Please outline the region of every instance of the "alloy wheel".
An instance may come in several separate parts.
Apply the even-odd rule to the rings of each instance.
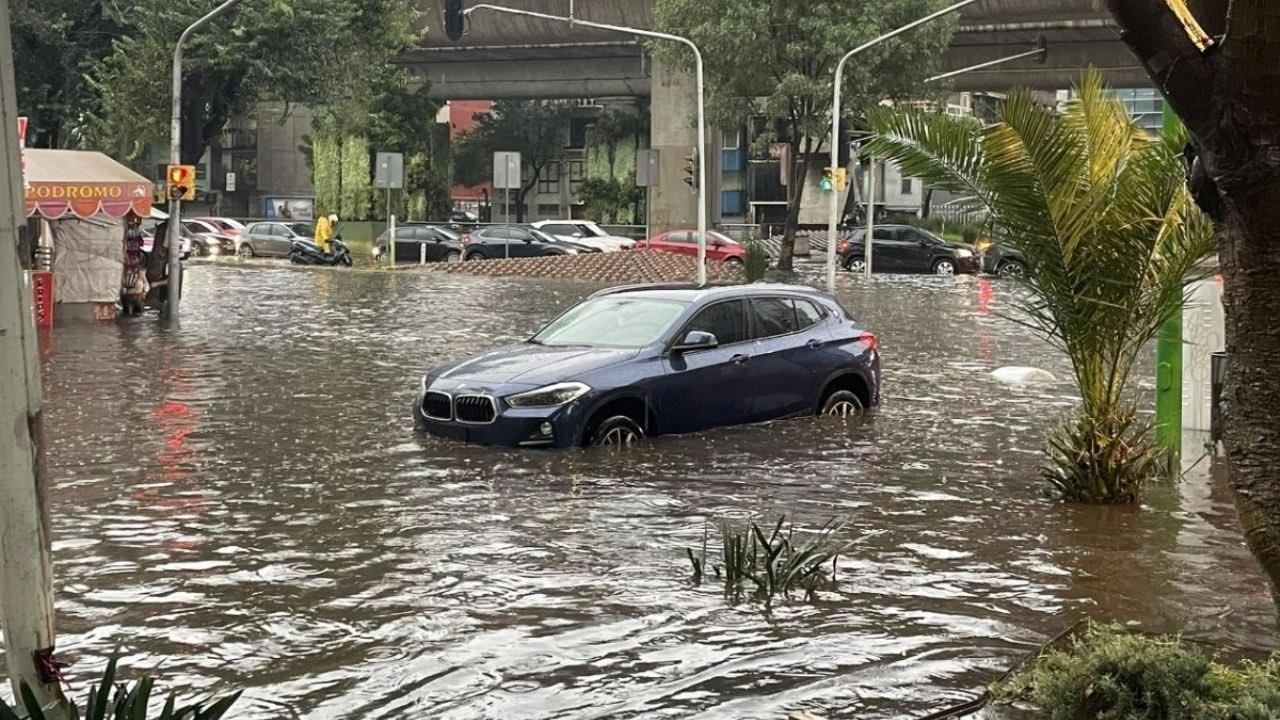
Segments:
[[[850,262],[848,268],[849,271],[853,273],[860,274],[864,273],[866,269],[866,265],[865,260],[858,259]]]
[[[935,275],[946,276],[950,276],[955,274],[955,266],[950,260],[942,260],[937,263],[934,268]]]
[[[1026,272],[1026,268],[1018,262],[1007,262],[1000,267],[997,274],[1002,278],[1020,278],[1024,276]]]
[[[827,415],[835,417],[846,418],[856,417],[860,415],[863,409],[860,404],[853,401],[843,400],[833,404],[828,408]]]
[[[619,426],[610,429],[601,440],[600,445],[604,447],[632,448],[634,444],[640,440],[640,436],[633,429],[623,426]]]

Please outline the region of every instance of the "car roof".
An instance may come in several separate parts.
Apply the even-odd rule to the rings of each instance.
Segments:
[[[738,284],[710,284],[706,285],[671,283],[673,284],[650,284],[625,286],[606,289],[595,293],[591,297],[599,297],[623,294],[659,299],[695,302],[707,299],[763,296],[776,295],[780,293],[803,295],[814,297],[828,297],[823,293],[810,287],[785,284],[755,283],[746,285]]]

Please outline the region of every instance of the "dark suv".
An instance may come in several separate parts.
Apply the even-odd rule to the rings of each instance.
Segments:
[[[975,247],[968,245],[952,245],[926,230],[906,225],[876,225],[874,229],[872,272],[897,273],[928,273],[940,275],[967,274],[977,273],[979,269],[979,258]],[[864,229],[857,229],[839,248],[842,266],[851,272],[860,273],[865,271]]]
[[[419,263],[424,257],[427,262],[461,262],[465,251],[465,246],[461,239],[460,234],[448,228],[422,223],[407,223],[396,226],[395,259],[397,263]],[[375,248],[377,257],[382,257],[386,253],[388,232],[384,231],[376,240]]]
[[[876,336],[854,320],[833,297],[801,286],[755,284],[721,287],[682,285],[628,287],[602,291],[565,312],[523,344],[501,348],[433,369],[423,377],[412,409],[416,426],[435,435],[485,444],[532,447],[592,445],[629,446],[646,436],[695,432],[708,428],[815,414],[848,417],[879,404],[881,375]]]
[[[1020,278],[1025,275],[1027,268],[1026,260],[1020,251],[1003,243],[995,243],[987,248],[983,256],[983,271],[1004,278]]]

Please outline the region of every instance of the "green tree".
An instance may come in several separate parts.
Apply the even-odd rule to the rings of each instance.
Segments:
[[[827,163],[816,157],[830,135],[831,85],[836,63],[844,53],[892,29],[942,8],[946,0],[656,0],[657,27],[690,38],[704,54],[710,122],[721,127],[737,127],[751,114],[762,114],[779,125],[794,162],[790,173],[787,221],[778,267],[790,271],[804,188],[810,162]],[[954,20],[940,20],[878,45],[847,65],[841,104],[855,117],[886,98],[911,98],[919,93],[920,82],[935,71],[951,37]],[[691,67],[692,57],[680,48],[663,46],[660,52],[679,66]]]
[[[1197,265],[1213,251],[1211,225],[1184,187],[1181,151],[1186,136],[1151,137],[1130,118],[1122,103],[1106,90],[1097,71],[1089,72],[1078,87],[1078,96],[1061,115],[1035,102],[1027,92],[1015,93],[1000,107],[1000,122],[986,127],[973,120],[920,112],[879,109],[868,115],[877,134],[866,149],[873,155],[897,162],[907,175],[923,178],[934,187],[965,196],[987,209],[995,238],[1023,252],[1028,267],[1024,280],[1031,293],[1022,303],[1020,319],[1069,355],[1082,403],[1077,413],[1048,434],[1046,476],[1067,499],[1095,503],[1136,502],[1142,483],[1155,472],[1157,454],[1146,422],[1140,421],[1127,382],[1135,362],[1144,355],[1158,328],[1182,306],[1186,285],[1197,276]]]
[[[186,47],[184,64],[182,161],[197,162],[209,143],[232,116],[260,98],[319,106],[336,98],[365,97],[390,60],[416,37],[412,28],[421,14],[412,0],[274,0],[270,2],[248,2],[193,37]],[[112,53],[90,76],[101,101],[95,125],[97,143],[111,149],[128,145],[135,151],[148,144],[167,142],[169,134],[170,83],[174,45],[184,28],[211,8],[205,0],[117,0],[107,5],[106,18],[131,32],[115,41]]]
[[[584,204],[588,219],[603,224],[620,224],[630,220],[632,211],[640,195],[640,189],[627,179],[592,177],[583,180],[578,195]]]
[[[1280,58],[1280,6],[1273,0],[1201,0],[1186,6],[1161,0],[1108,0],[1107,6],[1124,32],[1124,39],[1190,131],[1191,192],[1216,223],[1220,264],[1223,275],[1227,358],[1225,442],[1240,523],[1249,546],[1271,579],[1273,597],[1280,605],[1280,412],[1280,385],[1273,374],[1280,354],[1280,333],[1276,332],[1275,309],[1280,306],[1280,151],[1280,92],[1276,92]],[[1202,52],[1205,40],[1212,44]]]
[[[425,218],[444,218],[448,212],[450,199],[448,142],[436,120],[441,103],[429,96],[429,86],[423,85],[411,88],[406,77],[398,75],[391,77],[377,93],[369,110],[368,142],[374,151],[397,152],[404,154],[405,174],[403,192],[393,194],[393,211],[400,217]],[[384,197],[375,197],[378,216],[388,215]]]
[[[460,138],[458,148],[454,154],[455,179],[466,186],[492,180],[492,158],[494,152],[511,151],[522,153],[522,186],[515,191],[516,220],[523,223],[525,200],[528,194],[537,184],[548,164],[563,158],[572,110],[567,104],[553,101],[500,101],[495,103],[491,113],[477,116],[477,126]]]
[[[19,113],[30,117],[28,144],[35,147],[70,147],[82,142],[85,118],[97,105],[97,93],[86,79],[112,50],[112,42],[121,35],[121,28],[105,14],[103,0],[27,0],[11,4],[11,27],[15,64],[15,79]]]

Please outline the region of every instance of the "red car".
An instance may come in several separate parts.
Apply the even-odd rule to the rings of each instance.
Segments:
[[[635,249],[651,249],[696,257],[698,252],[697,230],[672,230],[655,236],[647,240],[636,243]],[[720,233],[708,230],[707,235],[707,259],[714,261],[743,263],[746,255],[746,247]]]
[[[233,219],[222,217],[201,217],[192,219],[201,221],[213,226],[221,233],[237,239],[244,229],[245,225]]]

